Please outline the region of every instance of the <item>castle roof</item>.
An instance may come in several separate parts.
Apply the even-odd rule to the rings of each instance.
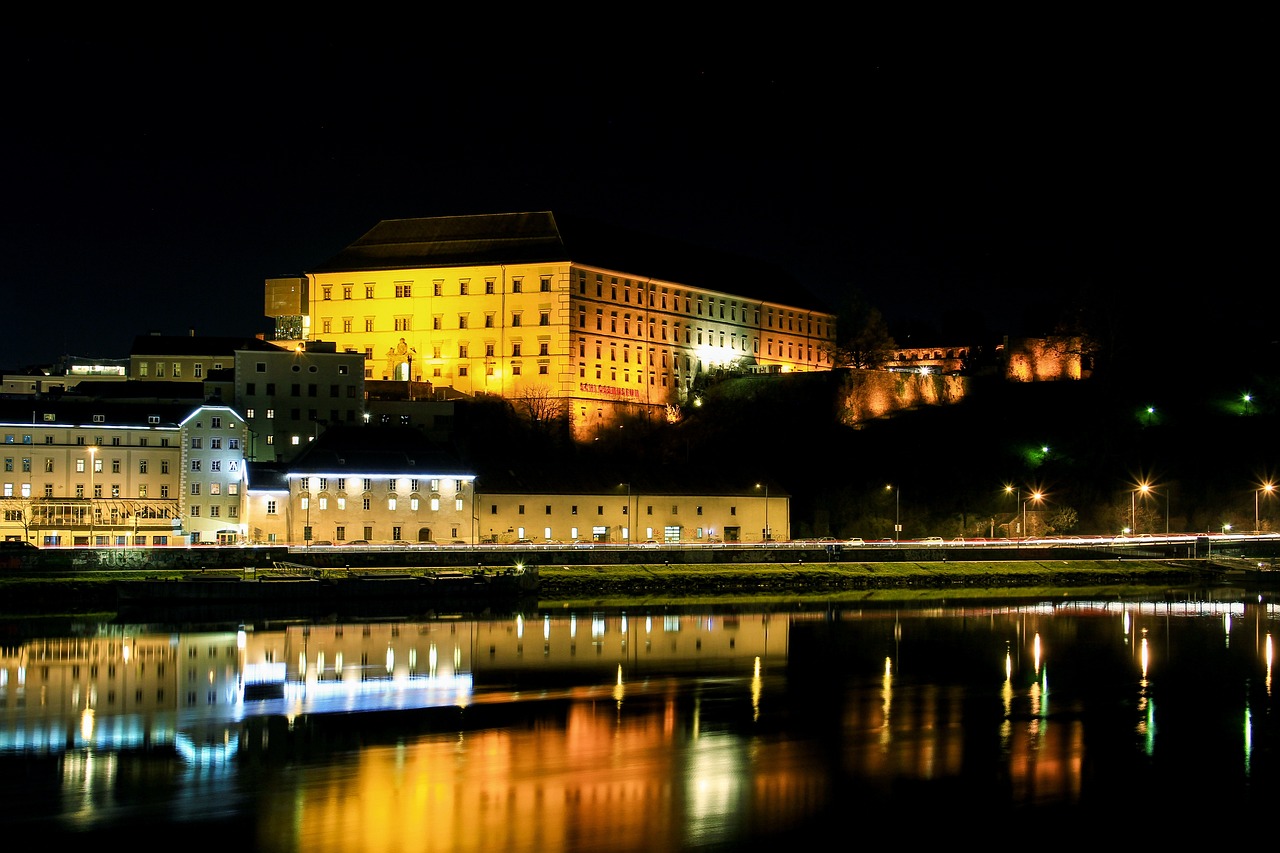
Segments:
[[[638,280],[653,279],[785,305],[815,307],[821,303],[781,270],[766,262],[690,245],[601,223],[595,220],[545,211],[384,220],[329,260],[308,271],[314,274],[507,264],[568,263],[613,270]]]

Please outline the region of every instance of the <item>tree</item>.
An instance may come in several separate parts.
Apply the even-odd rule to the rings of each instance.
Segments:
[[[563,424],[566,418],[565,402],[554,394],[551,388],[545,385],[534,384],[526,386],[522,395],[514,400],[515,406],[534,430],[550,434],[556,432],[556,427]]]
[[[1046,532],[1056,534],[1064,534],[1074,530],[1078,522],[1078,516],[1076,510],[1069,506],[1060,506],[1046,520]]]
[[[863,369],[873,369],[883,364],[889,357],[896,344],[879,309],[870,303],[860,291],[853,291],[837,315],[837,344],[831,353],[833,366]]]

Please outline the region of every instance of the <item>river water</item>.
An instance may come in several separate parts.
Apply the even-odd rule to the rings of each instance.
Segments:
[[[756,605],[647,604],[598,610],[557,605],[509,614],[400,621],[161,625],[29,620],[7,622],[0,666],[0,816],[8,833],[30,843],[162,844],[175,850],[352,851],[608,851],[769,849],[809,842],[854,847],[895,836],[905,844],[978,842],[1028,848],[1232,838],[1266,816],[1280,791],[1273,656],[1278,613],[1269,593],[1220,588],[1012,597]]]

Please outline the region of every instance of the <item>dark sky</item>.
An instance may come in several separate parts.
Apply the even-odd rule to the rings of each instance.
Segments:
[[[982,332],[1036,335],[1077,300],[1107,305],[1123,323],[1169,331],[1265,327],[1257,307],[1274,286],[1270,265],[1254,267],[1275,218],[1270,213],[1274,168],[1262,155],[1273,71],[1247,49],[1186,50],[1185,46],[1039,49],[906,60],[887,56],[762,54],[722,61],[692,50],[658,62],[557,51],[564,59],[496,53],[447,59],[391,40],[365,52],[337,40],[203,36],[171,42],[30,38],[4,46],[4,204],[0,368],[50,362],[63,354],[123,358],[138,333],[248,335],[270,328],[261,311],[265,277],[304,273],[386,218],[550,209],[571,212],[774,262],[836,309],[850,289],[860,291],[885,314],[900,342],[938,343]]]

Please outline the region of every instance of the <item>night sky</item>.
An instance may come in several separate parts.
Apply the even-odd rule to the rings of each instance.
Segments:
[[[334,40],[202,35],[197,30],[179,42],[28,37],[0,54],[7,92],[0,149],[5,165],[0,368],[48,363],[62,355],[123,358],[138,333],[251,335],[271,328],[262,314],[264,278],[300,274],[326,260],[382,219],[547,209],[572,213],[774,262],[836,310],[850,291],[860,291],[884,313],[900,343],[958,344],[980,334],[1042,334],[1073,304],[1105,305],[1121,327],[1202,345],[1204,334],[1275,334],[1259,306],[1274,287],[1272,267],[1258,262],[1273,227],[1271,158],[1261,156],[1272,96],[1263,56],[1248,49],[1187,50],[1184,43],[1020,49],[1016,55],[981,51],[925,61],[847,53],[799,59],[782,51],[723,62],[691,49],[652,63],[555,50],[563,58],[431,57],[386,40],[366,53]]]

